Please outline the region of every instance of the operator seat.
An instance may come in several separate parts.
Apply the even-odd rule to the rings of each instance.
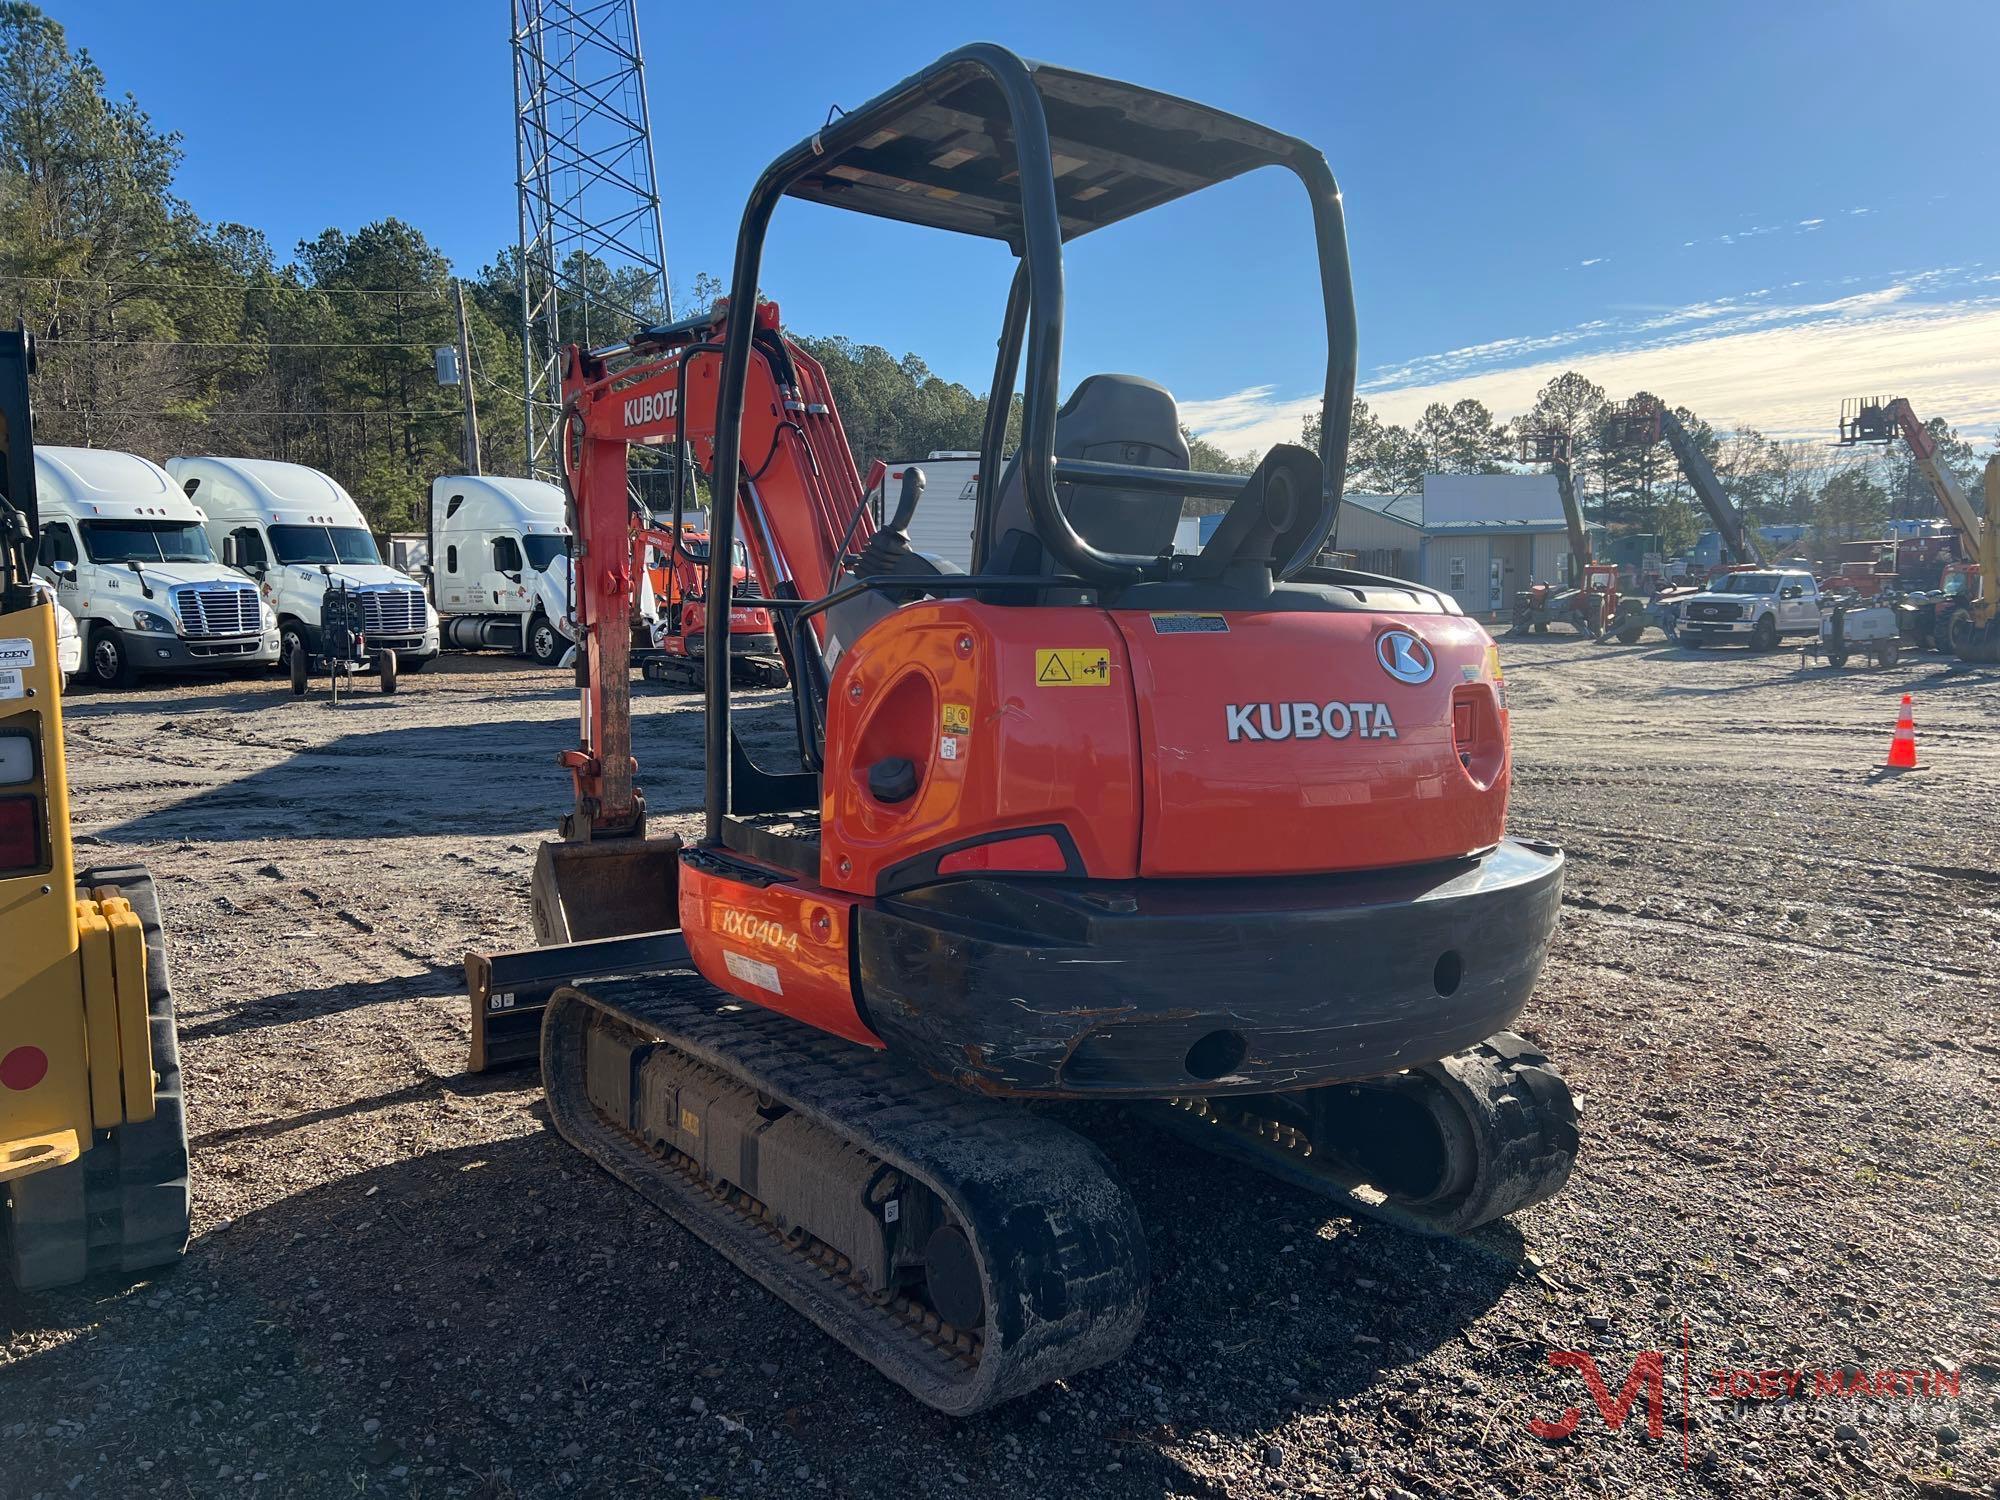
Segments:
[[[1055,456],[1158,468],[1189,469],[1190,456],[1173,395],[1155,382],[1129,374],[1095,374],[1081,381],[1058,412],[1054,429]],[[1093,485],[1057,484],[1057,498],[1074,529],[1088,542],[1103,550],[1154,557],[1171,548],[1182,511],[1182,497]],[[997,574],[1053,574],[1059,569],[1037,534],[1027,506],[1018,452],[1004,474],[995,509],[992,550],[980,571]],[[1044,591],[1041,603],[1070,602],[1053,596],[1059,591]]]

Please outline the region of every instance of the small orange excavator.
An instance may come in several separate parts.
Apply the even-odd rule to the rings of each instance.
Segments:
[[[705,679],[706,612],[703,585],[708,572],[709,536],[694,527],[678,523],[668,528],[640,527],[634,541],[649,584],[656,617],[644,623],[654,652],[641,663],[646,680],[699,690]],[[730,571],[732,600],[729,616],[729,641],[732,681],[744,687],[782,687],[786,680],[769,609],[739,601],[751,585],[746,555],[739,544],[737,561]]]
[[[765,169],[746,208],[725,306],[567,359],[563,450],[574,507],[585,688],[572,811],[534,870],[536,950],[469,957],[476,1066],[538,1046],[552,1120],[565,1137],[878,1370],[936,1408],[961,1415],[1121,1355],[1141,1321],[1149,1272],[1133,1201],[1091,1141],[1019,1103],[1031,1098],[1124,1101],[1229,1158],[1422,1232],[1459,1234],[1559,1190],[1578,1146],[1574,1103],[1545,1056],[1509,1029],[1532,990],[1559,915],[1561,852],[1504,835],[1511,750],[1494,644],[1446,595],[1399,580],[1315,565],[1337,519],[1357,354],[1341,197],[1320,153],[1266,126],[1179,99],[977,45],[953,53],[822,128]],[[1280,444],[1250,476],[1192,472],[1174,398],[1151,380],[1093,374],[1060,401],[1064,242],[1260,167],[1292,174],[1311,204],[1328,342],[1320,453]],[[892,518],[874,526],[824,373],[756,293],[767,224],[784,196],[1004,243],[1016,255],[982,445],[970,573],[909,547],[922,474],[907,474]],[[633,442],[690,444],[714,494],[709,575],[743,534],[790,672],[796,757],[760,766],[734,733],[728,660],[706,656],[706,800],[699,838],[648,837],[630,734],[626,463]],[[1224,502],[1225,518],[1197,554],[1172,549],[1185,496]],[[1018,453],[1001,457],[1018,376],[1026,407]],[[706,592],[710,635],[726,629],[729,589]]]

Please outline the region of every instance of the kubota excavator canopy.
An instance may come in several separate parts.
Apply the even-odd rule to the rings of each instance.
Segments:
[[[990,72],[956,54],[858,109],[851,118],[875,127],[845,149],[832,149],[786,189],[790,196],[927,226],[1019,243],[1023,236],[1023,214],[1007,98]],[[1069,239],[1262,166],[1288,164],[1313,154],[1302,142],[1237,116],[1125,83],[1026,61],[1024,67],[1046,115],[1063,239]]]

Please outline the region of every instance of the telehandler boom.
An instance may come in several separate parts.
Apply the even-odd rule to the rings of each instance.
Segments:
[[[1957,537],[1964,561],[1944,574],[1947,592],[1955,596],[1936,633],[1964,661],[1985,663],[2000,661],[2000,582],[2000,520],[1995,517],[1996,470],[1989,460],[1985,477],[1986,511],[1983,519],[1953,472],[1938,461],[1936,441],[1907,398],[1851,398],[1843,402],[1838,446],[1893,443],[1899,435],[1905,441]]]

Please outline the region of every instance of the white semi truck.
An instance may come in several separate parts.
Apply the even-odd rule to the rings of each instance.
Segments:
[[[429,585],[432,601],[443,620],[443,642],[454,649],[503,649],[519,652],[546,666],[557,664],[571,642],[569,553],[571,536],[561,489],[545,482],[503,477],[457,475],[433,480],[430,501]]]
[[[209,538],[224,561],[248,575],[277,616],[284,660],[301,648],[312,658],[320,654],[321,599],[330,585],[341,584],[360,597],[365,637],[370,653],[393,649],[399,672],[421,671],[439,652],[438,619],[419,584],[383,563],[359,506],[339,483],[315,469],[283,461],[211,457],[173,457],[165,467],[188,498],[204,510]]]
[[[275,664],[280,658],[279,622],[253,585],[219,560],[204,529],[202,514],[162,467],[138,455],[107,450],[37,445],[34,462],[41,521],[36,570],[79,624],[83,670],[97,687],[126,686],[141,675]]]

